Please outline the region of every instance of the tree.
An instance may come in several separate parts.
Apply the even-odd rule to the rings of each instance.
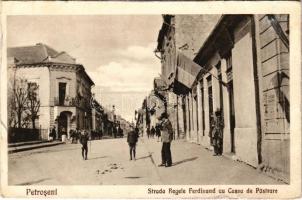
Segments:
[[[29,82],[31,83],[28,83],[27,95],[27,99],[26,103],[27,107],[26,113],[28,118],[31,120],[32,124],[32,128],[35,129],[35,120],[38,119],[39,115],[38,115],[40,107],[40,101],[38,97],[38,93],[39,86],[35,83]]]
[[[24,126],[26,123],[23,117],[27,108],[26,104],[28,99],[27,88],[27,80],[25,79],[19,78],[14,80],[12,87],[10,91],[8,91],[9,95],[8,94],[9,107],[9,111],[8,115],[9,119],[8,121],[12,127],[16,127],[20,128]]]
[[[8,89],[8,122],[10,127],[25,128],[29,127],[30,121],[32,124],[32,128],[36,128],[35,125],[35,120],[39,117],[38,113],[40,108],[40,101],[38,97],[37,90],[38,92],[39,86],[35,83],[29,82],[24,78],[14,78],[12,84],[9,84]]]

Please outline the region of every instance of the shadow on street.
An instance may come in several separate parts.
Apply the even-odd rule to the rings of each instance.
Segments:
[[[45,179],[41,179],[34,181],[30,182],[26,182],[18,184],[15,185],[31,185],[36,184],[42,182],[46,180],[50,180],[50,178],[43,178]]]
[[[185,159],[181,161],[178,161],[172,164],[172,166],[178,165],[183,163],[193,161],[197,159],[199,157],[193,157],[191,158]]]
[[[88,160],[92,160],[104,158],[107,158],[109,156],[102,156],[98,157],[88,158]]]

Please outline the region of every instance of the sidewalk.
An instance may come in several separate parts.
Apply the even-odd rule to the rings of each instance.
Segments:
[[[162,184],[208,184],[206,185],[215,184],[284,184],[283,182],[279,182],[270,177],[243,163],[232,160],[223,156],[212,156],[213,152],[205,149],[204,147],[196,144],[187,142],[183,140],[177,140],[172,142],[171,147],[173,166],[168,168],[162,167],[157,167]],[[152,139],[142,138],[141,141],[145,146],[145,147],[155,162],[156,166],[161,163],[161,142],[157,142],[156,139]]]

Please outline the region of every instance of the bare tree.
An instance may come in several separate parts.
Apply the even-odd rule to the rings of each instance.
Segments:
[[[28,118],[31,120],[32,124],[32,128],[35,129],[35,120],[38,119],[39,115],[38,115],[40,107],[40,101],[37,94],[39,87],[36,83],[28,83],[27,95],[27,99],[26,103],[27,107],[26,113]]]

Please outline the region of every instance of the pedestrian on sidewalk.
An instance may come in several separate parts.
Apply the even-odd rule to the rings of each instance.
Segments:
[[[75,134],[75,143],[77,144],[79,139],[80,139],[81,132],[78,127],[77,129],[76,127]]]
[[[82,145],[82,156],[84,160],[87,160],[88,150],[88,142],[89,138],[88,133],[86,130],[82,130],[81,133],[80,138],[80,142]]]
[[[156,133],[157,141],[158,143],[161,135],[160,125],[158,124],[157,123],[155,129]]]
[[[155,134],[155,130],[154,126],[152,126],[151,131],[151,136],[153,139]]]
[[[173,132],[172,125],[169,119],[168,120],[168,115],[167,113],[163,113],[160,118],[161,122],[161,128],[162,146],[161,153],[162,159],[162,163],[158,166],[163,166],[168,167],[172,166],[172,162],[171,149],[170,151],[171,144],[173,137]]]
[[[129,146],[130,154],[130,160],[132,160],[132,157],[135,161],[136,159],[136,144],[138,140],[138,136],[139,137],[137,132],[136,129],[133,128],[133,126],[130,126],[131,130],[128,134],[127,137],[127,141]]]
[[[52,141],[56,139],[56,128],[54,125],[50,131],[49,135],[50,141]]]
[[[220,109],[218,109],[215,111],[215,115],[213,121],[214,128],[213,129],[213,140],[214,152],[214,156],[218,156],[222,155],[223,136],[224,121],[222,117],[222,114]]]
[[[146,130],[147,136],[149,140],[150,134],[150,127],[148,126]]]

